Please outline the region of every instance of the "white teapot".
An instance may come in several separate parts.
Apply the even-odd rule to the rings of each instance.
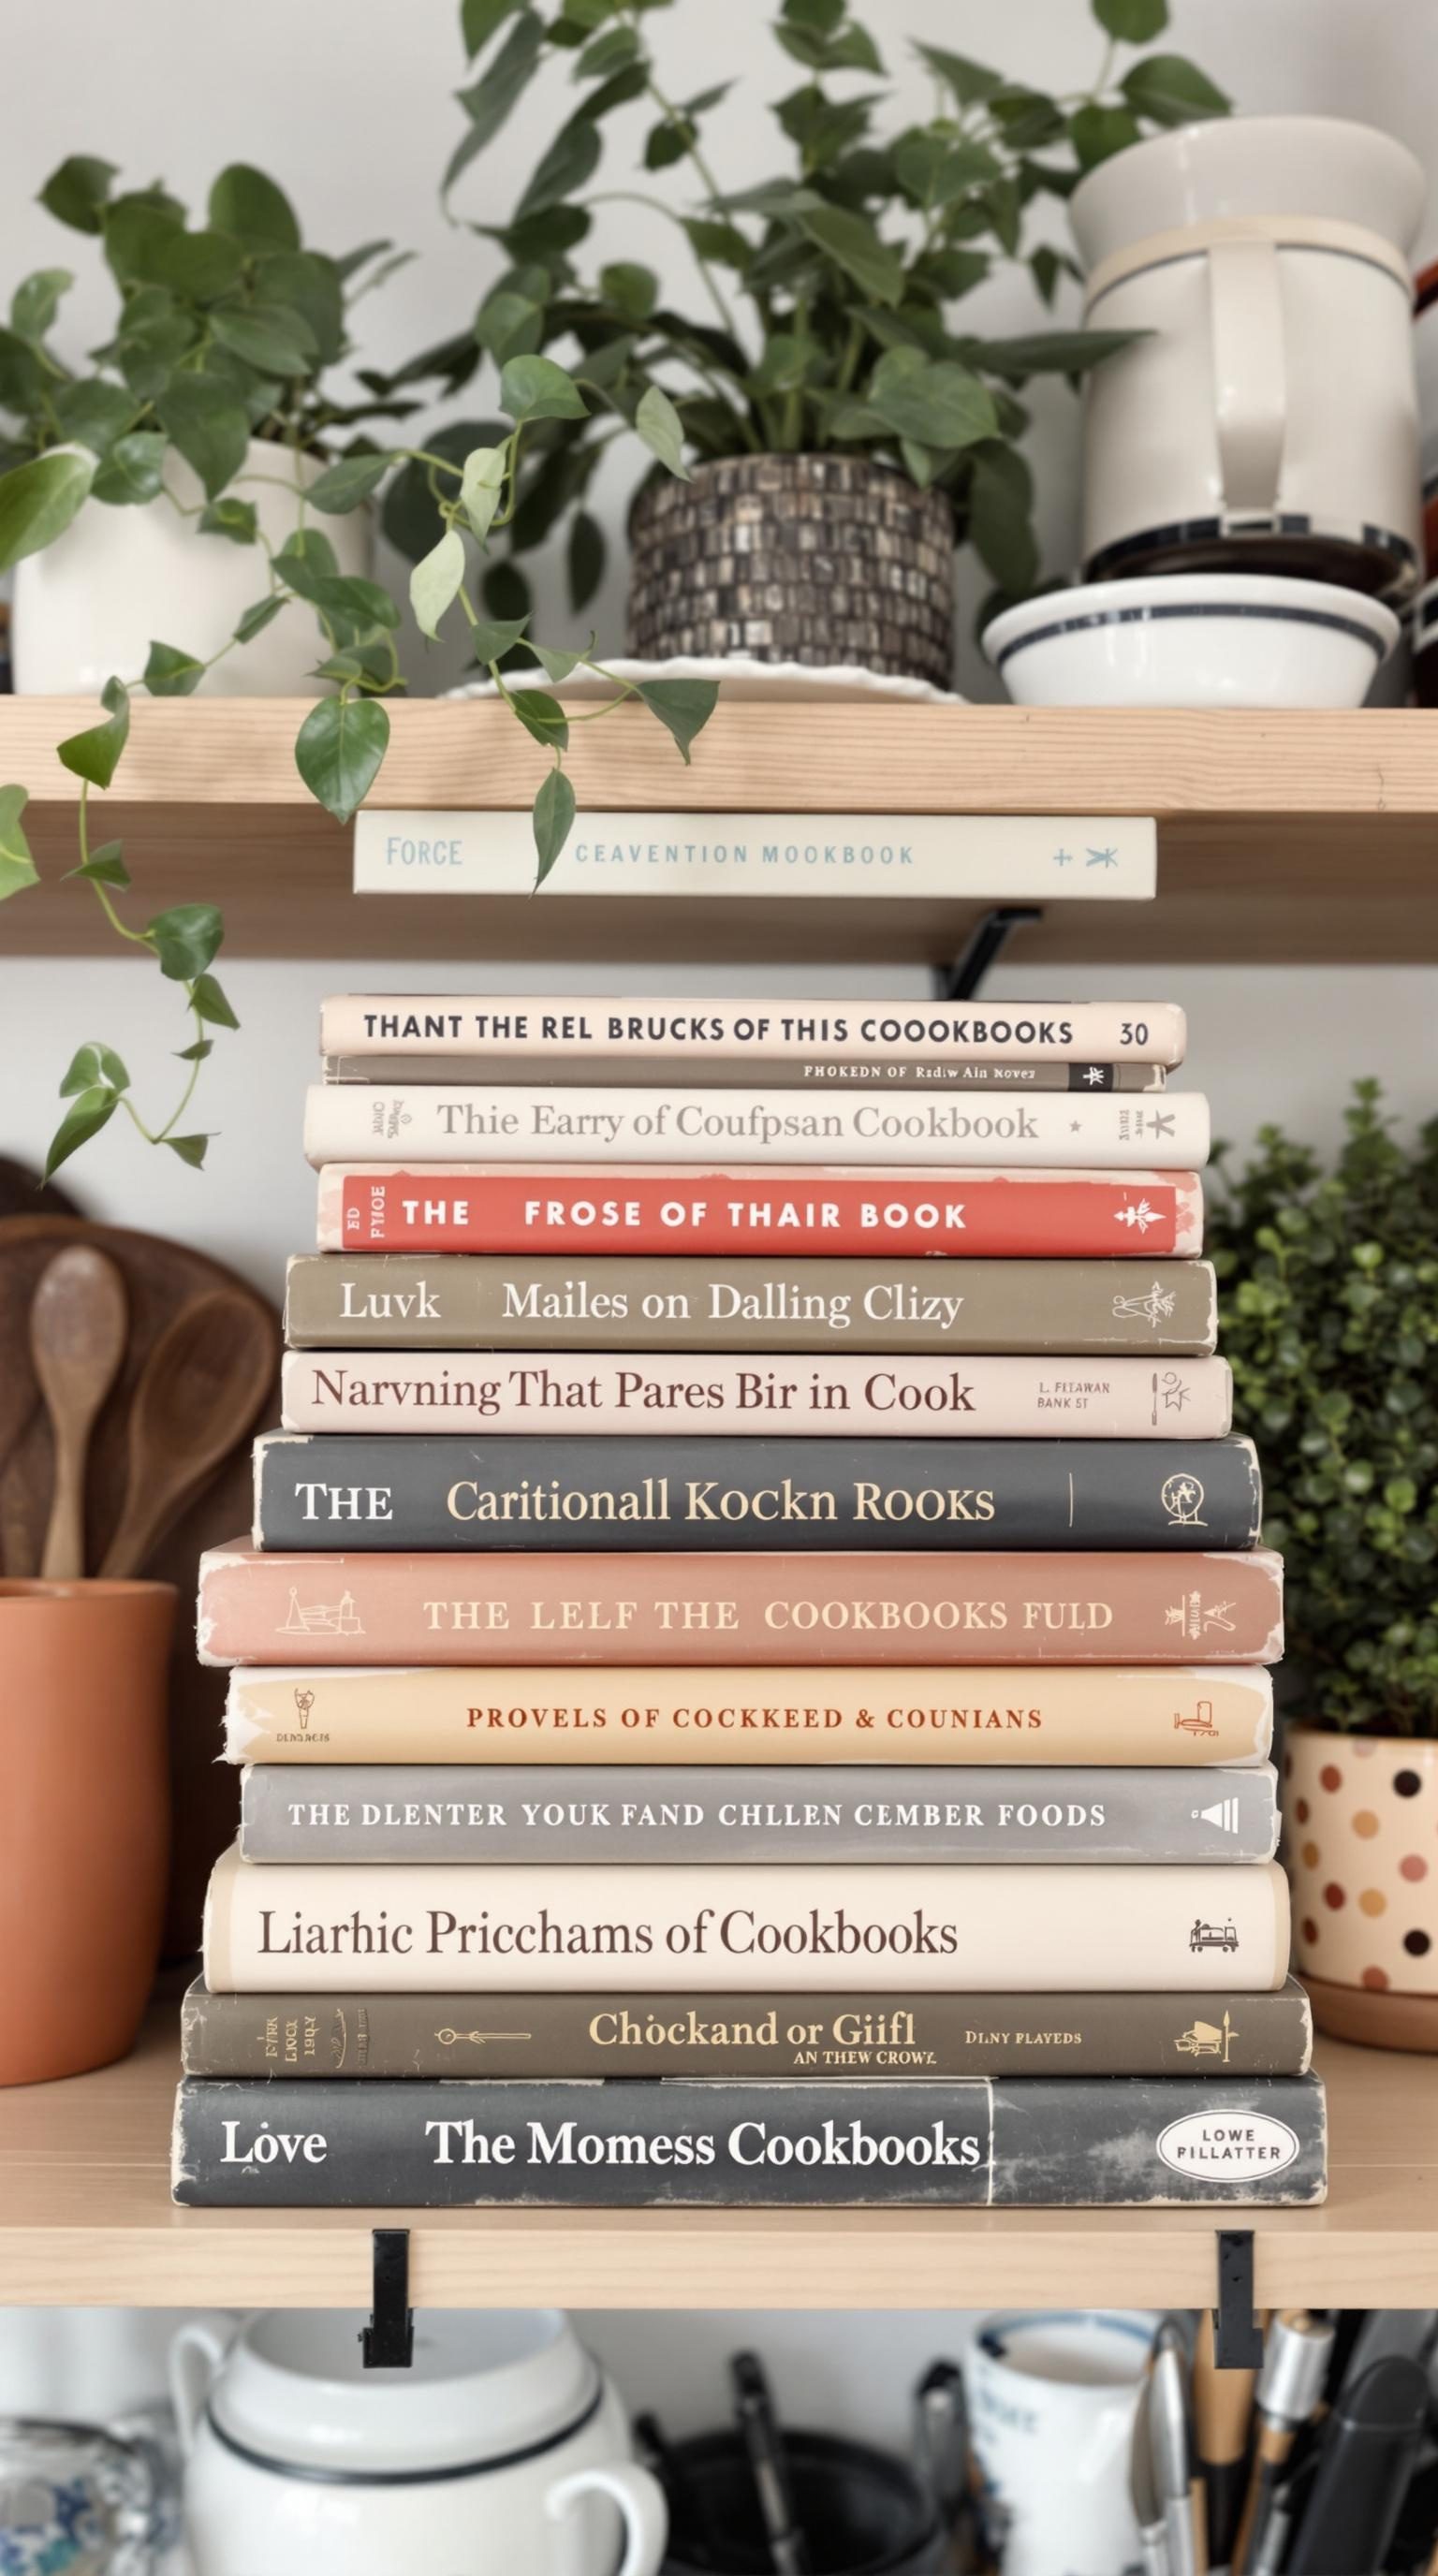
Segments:
[[[362,2361],[358,2312],[276,2311],[256,2315],[228,2341],[203,2322],[182,2327],[171,2350],[171,2384],[187,2459],[185,2524],[198,2576],[444,2576],[655,2576],[665,2552],[666,2516],[661,2487],[632,2457],[626,2417],[616,2390],[558,2310],[417,2313],[411,2369],[367,2371]]]

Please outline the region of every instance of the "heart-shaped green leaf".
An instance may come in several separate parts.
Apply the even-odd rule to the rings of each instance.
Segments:
[[[162,485],[167,440],[160,431],[132,431],[117,439],[97,468],[92,487],[95,499],[108,505],[125,506],[142,504],[157,497]]]
[[[639,683],[639,694],[650,711],[671,734],[687,765],[690,757],[690,745],[712,715],[718,696],[718,684],[714,682],[680,679]]]
[[[190,1005],[204,1022],[238,1030],[239,1022],[227,997],[216,979],[207,972],[196,977],[191,984],[189,994]]]
[[[94,460],[86,454],[54,451],[19,466],[0,478],[0,571],[49,546],[70,525],[91,489],[95,471]]]
[[[532,812],[533,830],[538,861],[536,885],[542,885],[561,853],[573,824],[576,807],[574,791],[564,771],[557,766],[547,774],[535,796]]]
[[[635,426],[644,442],[678,480],[692,479],[683,454],[684,432],[680,416],[669,396],[657,385],[651,384],[641,398],[635,416]]]
[[[343,457],[323,472],[306,489],[305,498],[310,505],[328,514],[340,515],[350,511],[375,491],[398,459],[389,453]]]
[[[896,306],[903,300],[904,274],[901,258],[882,243],[873,225],[864,216],[841,207],[822,204],[801,209],[796,218],[800,229],[808,239],[859,285],[865,294],[882,305]]]
[[[63,161],[41,189],[38,200],[58,220],[79,231],[96,236],[101,230],[103,208],[118,168],[95,156],[77,155]]]
[[[164,977],[189,985],[208,968],[222,943],[224,934],[223,916],[214,904],[198,903],[173,907],[152,918],[146,926],[145,936],[153,945]]]
[[[378,775],[391,734],[387,710],[372,697],[341,697],[318,701],[302,725],[296,743],[296,760],[301,776],[319,802],[339,821],[347,824]]]
[[[128,738],[130,723],[130,702],[128,692],[117,678],[109,679],[101,693],[101,703],[107,709],[107,722],[83,730],[58,744],[57,757],[70,772],[102,790],[109,787]]]
[[[174,375],[155,405],[168,437],[200,479],[208,499],[214,500],[244,464],[250,437],[250,425],[245,409],[221,378],[202,372],[185,372]]]
[[[579,418],[586,417],[588,407],[572,377],[554,361],[538,355],[522,355],[509,361],[502,371],[500,395],[502,407],[518,424],[529,420]]]
[[[166,1136],[162,1140],[184,1163],[196,1168],[203,1166],[210,1137],[202,1133],[194,1133],[182,1136]]]
[[[500,506],[504,490],[509,448],[505,445],[474,448],[464,459],[462,475],[460,501],[472,531],[482,543],[486,537]]]
[[[119,1095],[108,1086],[94,1086],[75,1098],[52,1138],[45,1160],[43,1179],[47,1182],[65,1162],[108,1123],[118,1104]]]
[[[499,661],[524,638],[529,620],[527,614],[511,619],[492,619],[478,622],[471,630],[471,639],[477,662],[487,664]]]
[[[197,524],[200,532],[219,534],[238,544],[250,545],[256,542],[258,531],[258,515],[255,505],[230,492],[204,507]]]
[[[1133,107],[1142,117],[1166,127],[1175,127],[1201,119],[1227,115],[1232,103],[1199,68],[1179,56],[1152,56],[1133,64],[1120,85]]]
[[[569,732],[568,721],[558,702],[546,692],[532,689],[517,689],[510,693],[509,701],[512,711],[532,737],[547,747],[562,750],[567,747]]]
[[[129,1088],[130,1076],[123,1061],[114,1050],[100,1042],[87,1042],[78,1048],[59,1087],[60,1096],[67,1099],[102,1085],[119,1092]]]
[[[263,173],[248,165],[234,163],[221,172],[211,189],[208,206],[209,223],[214,229],[250,244],[262,244],[287,251],[300,249],[300,231],[294,212],[282,190]]]
[[[20,785],[0,786],[0,902],[38,882],[38,874],[21,819],[28,800],[28,791]]]
[[[409,587],[411,606],[422,633],[436,641],[440,622],[464,583],[466,564],[464,540],[457,529],[449,528],[436,545],[412,570]]]
[[[954,361],[932,361],[913,348],[887,351],[874,370],[866,398],[871,409],[900,435],[936,449],[956,449],[994,435],[998,426],[992,398],[976,374]]]
[[[193,693],[204,675],[205,663],[193,654],[159,641],[152,641],[143,677],[143,685],[153,696],[187,696]]]

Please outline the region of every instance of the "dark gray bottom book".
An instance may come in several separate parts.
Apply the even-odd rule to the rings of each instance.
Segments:
[[[399,2079],[661,2077],[959,2078],[1054,2075],[1231,2077],[1294,2075],[1308,2071],[1312,2047],[1311,2011],[1303,1988],[1291,1977],[1278,1992],[1028,1994],[904,1993],[805,1994],[771,1990],[685,1995],[649,1991],[422,1994],[212,1994],[200,1978],[184,1997],[181,2023],[183,2072],[208,2077]]]
[[[1327,2188],[1324,2087],[1311,2075],[1276,2079],[1017,2078],[1007,2082],[768,2081],[452,2082],[182,2082],[176,2103],[173,2197],[189,2206],[1086,2206],[1310,2204]]]

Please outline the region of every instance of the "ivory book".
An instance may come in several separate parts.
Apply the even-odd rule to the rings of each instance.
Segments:
[[[271,2083],[182,2082],[178,2096],[171,2175],[175,2200],[194,2206],[443,2207],[486,2206],[1088,2206],[1309,2204],[1325,2196],[1324,2088],[1315,2076],[1243,2079],[1206,2072],[1201,2078],[1018,2077],[985,2083],[794,2081]]]
[[[487,996],[384,993],[330,997],[321,1005],[320,1046],[324,1055],[364,1052],[401,1059],[411,1053],[503,1058],[532,1053],[582,1063],[599,1051],[635,1059],[674,1056],[694,1065],[699,1080],[707,1063],[777,1054],[799,1060],[828,1056],[843,1062],[875,1056],[922,1065],[937,1057],[964,1062],[1146,1059],[1161,1067],[1177,1067],[1186,1051],[1186,1015],[1178,1006],[1159,1002],[904,1001],[552,996]]]
[[[1002,901],[1153,898],[1156,881],[1156,823],[1151,817],[999,815],[607,811],[580,812],[547,883],[551,891],[609,899],[653,897],[707,899],[836,897]],[[536,856],[529,814],[518,810],[388,810],[364,806],[354,820],[354,890],[359,894],[533,896]]]
[[[367,1668],[314,1664],[275,1668],[243,1666],[230,1675],[225,1724],[226,1759],[263,1765],[408,1764],[495,1767],[538,1763],[567,1777],[572,1766],[897,1764],[942,1769],[996,1765],[1227,1766],[1263,1763],[1273,1740],[1273,1679],[1261,1665],[1007,1665],[854,1667],[844,1663],[755,1668],[717,1664],[712,1676],[685,1666],[589,1668],[578,1682],[571,1666]]]
[[[1268,1549],[1172,1557],[1162,1552],[971,1555],[934,1551],[863,1555],[834,1550],[798,1560],[780,1547],[742,1555],[679,1551],[608,1558],[570,1554],[261,1553],[239,1540],[205,1552],[200,1563],[198,1646],[201,1662],[267,1664],[300,1651],[311,1664],[390,1664],[811,1665],[818,1654],[853,1664],[993,1664],[1276,1663],[1282,1656],[1282,1565]]]
[[[1239,1996],[1221,1983],[1193,1993],[996,1994],[966,1990],[922,1995],[907,1989],[813,1997],[775,1986],[708,1994],[697,2000],[621,1984],[590,1993],[530,1990],[516,1996],[401,1993],[216,1995],[197,1979],[183,1999],[181,2027],[184,2072],[201,2077],[487,2078],[706,2077],[990,2078],[1014,2075],[1236,2077],[1303,2073],[1312,2059],[1311,2013],[1304,1989],[1291,1977],[1274,1993]]]
[[[311,1164],[385,1161],[401,1151],[408,1165],[590,1160],[595,1166],[725,1160],[766,1165],[950,1166],[955,1165],[1197,1169],[1209,1158],[1208,1101],[1198,1093],[1027,1093],[1021,1098],[999,1089],[932,1096],[924,1091],[808,1097],[790,1090],[684,1089],[666,1094],[621,1086],[341,1085],[310,1085],[306,1099],[303,1146]]]
[[[514,1254],[588,1252],[761,1254],[774,1250],[822,1250],[831,1256],[939,1254],[951,1257],[1192,1257],[1202,1247],[1202,1188],[1198,1173],[1015,1170],[938,1172],[753,1169],[696,1170],[688,1165],[616,1166],[598,1176],[591,1164],[516,1167],[457,1164],[439,1171],[378,1164],[325,1164],[319,1176],[318,1249]]]
[[[212,1991],[402,1989],[449,1991],[609,1987],[617,1961],[642,1962],[644,1983],[663,1991],[704,1990],[783,1979],[798,1991],[881,1990],[899,1981],[929,1991],[972,1981],[978,1963],[993,1991],[1127,1989],[1185,1991],[1210,1986],[1217,1971],[1236,1993],[1275,1990],[1289,1973],[1288,1881],[1278,1864],[909,1866],[898,1868],[809,1865],[489,1866],[469,1864],[247,1863],[234,1846],[216,1862],[205,1907],[204,1977]]]
[[[355,1430],[339,1433],[266,1435],[254,1443],[255,1541],[262,1549],[323,1549],[340,1541],[356,1549],[650,1551],[659,1546],[746,1551],[768,1533],[792,1550],[1239,1549],[1255,1544],[1261,1524],[1260,1478],[1254,1444],[1243,1438],[1209,1441],[854,1439],[844,1443],[758,1436],[701,1439],[656,1432],[641,1449],[601,1434],[469,1438],[434,1433],[419,1439]]]
[[[930,1435],[1023,1437],[1066,1432],[1088,1439],[1218,1440],[1232,1428],[1232,1381],[1228,1363],[1218,1357],[1156,1361],[1137,1355],[1089,1361],[993,1355],[956,1362],[938,1357],[815,1357],[800,1367],[751,1363],[727,1354],[599,1353],[580,1359],[557,1350],[494,1363],[444,1351],[288,1351],[282,1364],[283,1424],[286,1431],[498,1434],[588,1431],[620,1436],[682,1428],[688,1437],[776,1431],[814,1437]]]
[[[988,1769],[964,1782],[879,1765],[850,1769],[632,1768],[574,1767],[558,1780],[547,1769],[510,1768],[484,1776],[454,1765],[387,1768],[378,1779],[364,1767],[338,1765],[306,1770],[262,1763],[243,1772],[239,1848],[253,1862],[667,1863],[671,1862],[916,1864],[1246,1862],[1272,1860],[1278,1840],[1277,1783],[1271,1764],[1243,1769]]]
[[[1216,1290],[1212,1266],[1205,1261],[1055,1260],[1004,1261],[838,1260],[795,1254],[785,1258],[643,1257],[345,1253],[297,1256],[288,1265],[286,1323],[291,1347],[738,1352],[870,1351],[886,1359],[913,1354],[1050,1353],[1069,1359],[1140,1352],[1165,1358],[1209,1355],[1216,1342]]]

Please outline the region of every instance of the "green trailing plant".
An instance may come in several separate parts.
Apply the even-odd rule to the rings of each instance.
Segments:
[[[1272,1126],[1261,1130],[1256,1156],[1238,1173],[1220,1152],[1208,1231],[1220,1283],[1220,1344],[1235,1369],[1235,1424],[1258,1442],[1265,1476],[1265,1539],[1285,1553],[1289,1670],[1299,1685],[1297,1705],[1306,1717],[1338,1729],[1430,1737],[1438,1733],[1438,1120],[1405,1146],[1382,1111],[1379,1083],[1356,1083],[1343,1147],[1331,1171]]]
[[[419,625],[432,637],[446,612],[464,612],[477,662],[488,667],[515,718],[552,756],[532,809],[539,883],[554,865],[573,821],[574,795],[562,765],[570,727],[640,699],[668,730],[685,759],[718,694],[707,683],[615,684],[613,697],[570,718],[553,694],[506,680],[500,665],[522,643],[555,682],[583,663],[601,673],[592,648],[556,653],[527,638],[528,614],[495,618],[470,597],[469,558],[513,518],[523,445],[538,424],[588,417],[587,393],[570,373],[543,355],[518,357],[501,372],[500,400],[509,415],[486,443],[445,451],[357,444],[329,460],[328,441],[360,421],[413,408],[392,390],[372,386],[364,403],[341,406],[326,393],[322,370],[345,353],[345,284],[389,254],[377,243],[340,262],[303,248],[289,201],[262,173],[236,167],[214,183],[205,226],[195,230],[162,188],[115,197],[111,165],[86,157],[65,162],[41,194],[52,213],[101,240],[121,298],[119,323],[92,376],[75,376],[49,344],[69,272],[45,271],[17,289],[0,343],[0,411],[8,415],[0,478],[0,569],[56,542],[84,507],[163,501],[194,520],[197,538],[252,546],[262,555],[264,587],[219,651],[207,657],[168,640],[152,640],[143,672],[111,677],[102,693],[103,720],[59,744],[58,758],[80,781],[76,877],[89,884],[113,931],[182,985],[195,1034],[180,1054],[187,1068],[178,1107],[156,1127],[141,1117],[122,1058],[97,1040],[79,1048],[60,1088],[67,1106],[48,1150],[47,1177],[123,1109],[143,1136],[200,1166],[209,1138],[180,1129],[215,1030],[239,1025],[211,968],[225,936],[215,904],[178,906],[134,928],[115,901],[131,886],[122,842],[91,846],[90,792],[111,787],[128,738],[132,695],[189,696],[215,662],[251,641],[293,599],[308,605],[318,626],[316,674],[332,685],[302,719],[294,752],[304,783],[333,816],[346,823],[375,782],[390,738],[385,698],[404,685],[395,644],[400,608],[383,584],[342,574],[322,520],[361,508],[397,466],[419,472],[443,531],[410,583]],[[294,526],[281,546],[271,545],[244,490],[250,439],[273,440],[276,469],[263,477],[294,495]],[[23,821],[27,790],[0,788],[0,901],[39,881]],[[198,475],[204,499],[183,505],[165,477],[172,451]],[[297,458],[324,459],[316,479],[300,480]]]
[[[756,187],[727,189],[706,146],[705,121],[732,84],[677,98],[656,54],[658,0],[467,0],[461,22],[476,77],[459,97],[469,123],[445,175],[447,201],[546,68],[567,105],[545,121],[551,138],[507,221],[472,224],[508,262],[467,330],[374,386],[397,393],[428,377],[456,394],[483,366],[559,347],[591,393],[586,412],[558,418],[531,447],[490,589],[492,607],[512,617],[528,604],[519,558],[566,525],[571,603],[582,610],[604,575],[604,538],[586,495],[608,443],[632,429],[664,466],[764,452],[822,451],[871,457],[949,495],[958,539],[970,537],[1002,597],[1026,595],[1038,577],[1021,387],[1043,371],[1073,378],[1124,343],[1125,334],[1047,329],[1001,338],[964,328],[957,308],[1000,267],[1022,264],[1040,303],[1051,305],[1071,260],[1025,234],[1035,201],[1068,195],[1082,173],[1149,131],[1227,112],[1228,101],[1200,69],[1174,54],[1141,52],[1167,25],[1167,0],[1091,0],[1104,42],[1091,87],[1057,98],[938,45],[915,46],[933,93],[928,119],[904,124],[891,110],[878,38],[846,0],[783,0],[773,31],[801,78],[775,104],[784,166]],[[692,258],[703,307],[697,315],[665,301],[655,269],[627,257],[597,266],[584,255],[597,211],[615,203],[640,209],[637,223],[671,229]],[[385,502],[386,531],[412,557],[430,551],[438,531],[424,472],[414,468],[398,476]],[[641,101],[648,113],[640,180],[600,169],[613,112]],[[451,433],[474,444],[482,423]]]

